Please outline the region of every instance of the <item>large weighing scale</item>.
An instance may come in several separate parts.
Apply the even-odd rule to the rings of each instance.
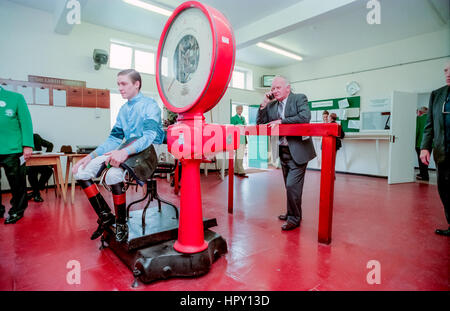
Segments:
[[[182,171],[179,221],[170,206],[163,205],[161,211],[153,210],[147,214],[145,221],[147,229],[143,231],[140,222],[142,211],[132,211],[128,220],[129,232],[128,242],[118,244],[114,238],[113,230],[107,230],[101,240],[131,269],[135,278],[133,286],[137,286],[137,280],[144,282],[179,276],[197,276],[207,273],[215,260],[228,251],[226,241],[218,234],[208,229],[217,225],[216,218],[203,220],[200,183],[200,164],[203,158],[218,152],[236,150],[239,143],[239,129],[233,126],[206,124],[203,114],[217,105],[227,89],[233,71],[235,59],[235,41],[233,32],[227,20],[220,12],[213,8],[195,1],[188,1],[176,8],[164,27],[159,43],[157,56],[156,79],[158,90],[165,106],[179,115],[177,123],[169,127],[167,136],[168,149],[182,164]]]

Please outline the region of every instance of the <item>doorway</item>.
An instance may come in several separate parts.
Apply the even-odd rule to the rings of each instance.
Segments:
[[[415,144],[416,110],[418,98],[418,94],[394,91],[392,97],[391,117],[390,138],[388,176],[388,184],[392,184],[414,182],[414,170],[415,158],[412,151],[415,150]]]
[[[268,169],[268,136],[247,136],[247,142],[245,154],[243,163],[244,169],[251,168]],[[236,114],[236,107],[241,104],[243,108],[242,116],[245,118],[247,125],[256,125],[256,121],[259,105],[250,105],[243,103],[235,102],[231,101],[231,105],[230,118]]]

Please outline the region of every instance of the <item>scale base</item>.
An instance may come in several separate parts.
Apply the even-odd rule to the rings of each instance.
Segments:
[[[134,276],[134,280],[132,287],[138,287],[138,280],[144,283],[149,283],[158,280],[174,277],[193,277],[205,274],[209,271],[214,261],[227,252],[227,243],[220,235],[208,229],[209,228],[217,225],[216,218],[212,219],[207,219],[203,221],[204,229],[204,238],[208,246],[204,251],[198,253],[188,254],[177,252],[173,247],[177,239],[177,235],[178,227],[163,227],[158,229],[154,227],[151,234],[143,236],[133,236],[123,243],[116,242],[115,237],[115,228],[112,226],[105,231],[102,237],[102,245],[101,249],[107,247],[111,249],[132,272]],[[128,223],[130,233],[135,232],[140,232],[140,227],[131,220]],[[157,213],[151,213],[147,218],[155,217]],[[165,209],[162,210],[164,215]]]

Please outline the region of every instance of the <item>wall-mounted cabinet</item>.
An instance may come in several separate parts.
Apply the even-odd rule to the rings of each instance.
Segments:
[[[88,88],[83,88],[82,91],[82,107],[87,108],[96,108],[97,106],[96,101],[97,103],[97,91],[96,89]]]
[[[83,96],[81,87],[69,87],[67,93],[67,106],[70,107],[82,107],[83,100],[82,96]]]
[[[26,99],[27,103],[31,105],[40,105],[64,107],[101,108],[106,109],[110,109],[110,91],[105,89],[98,89],[74,86],[58,85],[42,83],[4,79],[0,79],[0,85],[6,90],[22,93]],[[57,94],[57,99],[54,95]]]
[[[110,107],[110,91],[105,89],[97,89],[97,108],[105,108],[109,109]]]

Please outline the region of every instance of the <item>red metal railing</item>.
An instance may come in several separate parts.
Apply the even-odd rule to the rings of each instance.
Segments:
[[[333,124],[290,124],[276,125],[271,127],[266,124],[253,126],[246,126],[241,128],[241,134],[249,135],[270,136],[322,136],[322,148],[321,152],[322,156],[320,191],[319,216],[318,242],[327,244],[331,243],[332,219],[334,191],[335,171],[336,145],[336,137],[340,136],[341,126],[335,123]],[[234,160],[234,151],[230,151],[229,164],[229,171],[228,212],[233,213]]]

